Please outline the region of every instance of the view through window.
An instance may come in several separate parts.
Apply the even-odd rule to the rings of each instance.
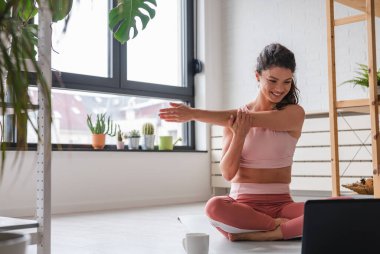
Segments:
[[[158,116],[159,108],[169,107],[169,100],[131,96],[125,96],[106,94],[74,91],[58,89],[53,89],[52,94],[52,113],[53,117],[52,134],[52,143],[69,144],[91,144],[91,138],[90,131],[86,123],[87,114],[91,115],[94,122],[97,113],[105,113],[110,116],[114,123],[119,125],[122,132],[127,133],[133,129],[141,130],[142,125],[147,122],[152,123],[156,129],[156,135],[171,135],[176,139],[180,137],[184,139],[183,124],[166,122],[161,120]],[[34,143],[37,142],[37,136],[33,132],[31,124],[29,124],[28,129],[28,142]],[[29,94],[32,99],[33,103],[37,103],[37,88],[29,88]],[[116,137],[107,136],[106,141],[107,144],[116,144]],[[30,116],[36,120],[36,113],[31,112]],[[177,143],[182,146],[182,141]],[[156,138],[156,145],[159,139]],[[179,103],[181,101],[173,101]]]

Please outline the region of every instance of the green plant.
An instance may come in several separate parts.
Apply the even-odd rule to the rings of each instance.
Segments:
[[[155,132],[154,125],[151,123],[144,123],[142,127],[142,134],[145,135],[154,135],[154,130]]]
[[[358,86],[367,87],[368,89],[369,85],[369,75],[368,66],[364,64],[359,64],[358,63],[359,67],[358,71],[355,72],[357,75],[354,79],[348,80],[342,83],[341,85],[349,83],[354,85],[354,87],[358,85]],[[380,68],[377,72],[377,86],[380,86]]]
[[[180,137],[178,138],[177,139],[173,144],[173,146],[178,142],[184,140]]]
[[[93,124],[91,115],[87,115],[87,124],[92,134],[103,134],[107,135],[112,136],[112,137],[116,135],[116,129],[117,127],[110,118],[110,116],[109,115],[106,121],[106,115],[105,113],[103,114],[97,114],[96,119],[95,125]]]
[[[117,141],[122,142],[123,140],[124,135],[123,132],[122,133],[119,125],[118,126],[117,137]]]
[[[124,43],[130,39],[131,32],[133,32],[133,38],[137,37],[138,31],[136,24],[136,19],[139,18],[142,25],[142,29],[145,29],[149,21],[154,18],[155,14],[155,10],[149,5],[157,6],[156,0],[117,0],[117,6],[109,12],[109,27],[114,33],[114,38],[118,40],[119,42]],[[141,10],[144,10],[148,15],[144,14]]]
[[[139,138],[140,136],[140,132],[138,130],[134,129],[130,131],[128,135],[129,138]]]
[[[32,106],[27,90],[30,83],[26,71],[36,71],[36,81],[42,85],[40,86],[45,94],[49,95],[47,84],[36,60],[38,35],[38,25],[31,22],[38,12],[37,4],[40,5],[40,0],[35,1],[29,0],[0,0],[0,95],[1,107],[4,112],[7,107],[13,108],[14,114],[17,120],[16,124],[17,134],[17,147],[21,149],[26,149],[27,122],[29,122],[36,133],[38,133],[36,124],[30,119],[29,114],[25,114]],[[50,5],[53,18],[53,23],[62,19],[70,12],[72,0],[50,0]],[[47,96],[48,102],[46,106],[50,112],[50,96]],[[2,143],[4,149],[4,143]]]

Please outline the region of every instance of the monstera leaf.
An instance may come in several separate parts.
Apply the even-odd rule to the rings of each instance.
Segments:
[[[59,21],[67,17],[72,8],[73,0],[50,0],[51,7],[52,11],[52,21],[55,22]]]
[[[27,22],[37,14],[38,10],[36,6],[35,7],[35,2],[31,0],[21,0],[18,5],[18,14],[21,19],[25,22]]]
[[[151,7],[157,5],[155,0],[117,0],[117,6],[109,12],[109,25],[110,29],[114,32],[114,36],[117,40],[123,44],[130,39],[130,35],[133,31],[133,38],[137,37],[138,31],[136,24],[136,19],[139,18],[142,24],[142,29],[145,29],[150,19],[153,19],[155,15],[155,10]],[[145,13],[142,12],[143,9]]]

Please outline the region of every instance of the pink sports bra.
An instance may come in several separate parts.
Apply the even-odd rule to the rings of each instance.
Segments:
[[[248,168],[278,168],[290,166],[292,163],[295,149],[298,139],[291,136],[287,131],[274,131],[269,129],[258,127],[252,127],[248,133],[245,140],[240,160],[240,166]]]

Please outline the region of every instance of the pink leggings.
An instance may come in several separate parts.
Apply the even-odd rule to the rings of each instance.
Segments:
[[[222,234],[228,238],[228,233],[237,233],[257,231],[267,231],[275,229],[275,218],[285,218],[290,220],[280,225],[284,239],[289,239],[302,236],[303,223],[304,203],[297,203],[292,200],[291,196],[288,194],[238,194],[235,199],[230,196],[219,196],[211,198],[207,203],[205,208],[207,216],[209,217],[211,222]]]

